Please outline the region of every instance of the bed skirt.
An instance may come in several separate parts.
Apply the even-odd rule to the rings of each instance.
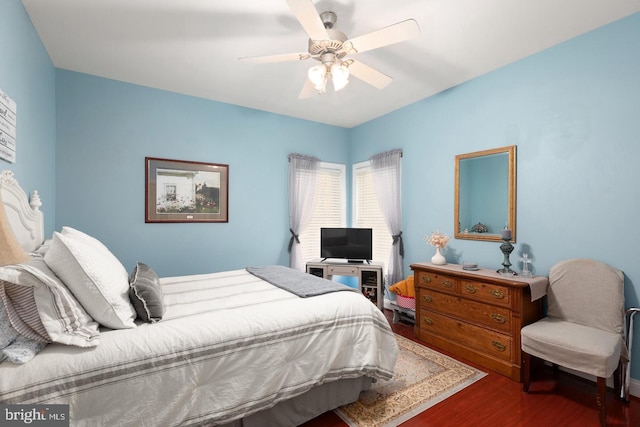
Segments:
[[[369,377],[359,377],[361,378],[346,379],[323,384],[318,386],[299,396],[279,403],[273,407],[251,415],[243,419],[224,425],[224,427],[276,427],[297,426],[337,407],[356,401],[360,393],[370,388],[372,381]]]

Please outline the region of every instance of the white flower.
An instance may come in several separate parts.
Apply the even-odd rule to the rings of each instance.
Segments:
[[[437,248],[441,248],[445,247],[450,237],[443,233],[442,233],[438,230],[433,231],[430,236],[425,236],[425,241],[431,245],[437,247]]]

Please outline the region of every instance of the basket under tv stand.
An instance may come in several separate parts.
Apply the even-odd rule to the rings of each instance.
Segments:
[[[358,278],[358,287],[359,291],[375,304],[382,311],[384,306],[382,279],[383,275],[383,264],[368,261],[364,262],[355,262],[344,259],[332,259],[319,259],[306,263],[306,272],[316,276],[331,280],[334,275],[339,276],[350,276]]]

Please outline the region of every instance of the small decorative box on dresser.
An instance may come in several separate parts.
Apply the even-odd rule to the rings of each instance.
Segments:
[[[522,327],[542,318],[542,297],[545,293],[548,282],[547,278],[536,276],[529,278],[501,275],[492,270],[482,269],[475,271],[463,270],[461,265],[449,264],[438,266],[428,263],[415,263],[410,266],[413,271],[416,295],[416,314],[415,333],[418,339],[521,382],[521,356],[520,331]],[[534,297],[532,302],[532,289]]]

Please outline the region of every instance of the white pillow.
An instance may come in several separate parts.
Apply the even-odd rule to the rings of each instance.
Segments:
[[[128,297],[128,274],[124,267],[112,253],[101,243],[92,237],[67,227],[62,233],[54,232],[50,247],[43,258],[48,266],[62,281],[74,295],[93,319],[104,326],[114,329],[135,328],[136,312]]]
[[[83,232],[68,226],[63,226],[61,232],[63,236],[78,240],[84,242],[84,243],[93,247],[98,251],[102,251],[109,254],[113,256],[106,246],[101,242],[97,239]]]

